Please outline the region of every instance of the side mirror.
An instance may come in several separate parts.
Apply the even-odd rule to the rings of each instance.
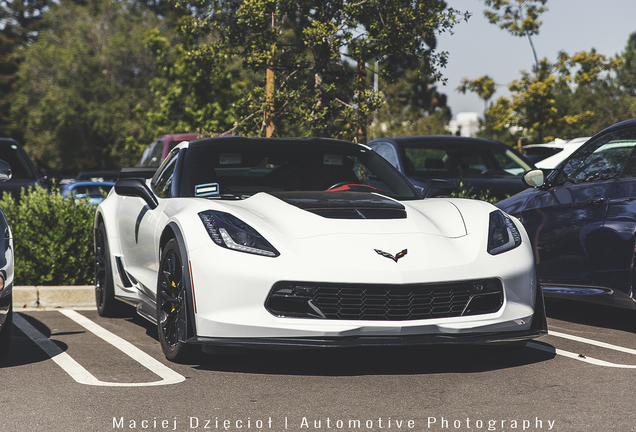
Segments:
[[[430,198],[449,195],[454,192],[454,188],[452,184],[446,180],[436,179],[432,179],[427,182],[423,189],[419,192],[423,198]]]
[[[144,179],[138,178],[125,178],[117,180],[114,187],[115,191],[118,195],[142,198],[153,211],[158,205],[158,201],[156,197],[148,187]]]
[[[10,180],[12,177],[12,172],[11,168],[9,164],[3,160],[0,160],[0,182],[4,182]]]
[[[537,169],[526,172],[522,177],[522,180],[524,184],[530,187],[534,188],[538,188],[544,185],[545,181],[544,171]]]

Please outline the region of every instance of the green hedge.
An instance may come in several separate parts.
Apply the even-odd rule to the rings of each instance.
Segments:
[[[58,193],[51,194],[41,188],[22,196],[18,202],[6,191],[0,201],[0,207],[4,211],[12,229],[15,252],[15,285],[93,285],[94,271],[93,238],[93,223],[96,206],[89,204],[87,200],[65,199]]]

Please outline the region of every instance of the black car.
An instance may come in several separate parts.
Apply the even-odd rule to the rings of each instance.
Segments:
[[[492,198],[503,199],[519,192],[527,187],[520,180],[522,175],[535,166],[523,156],[510,147],[498,141],[476,138],[439,135],[416,136],[381,138],[370,141],[368,145],[395,166],[420,190],[425,188],[430,179],[444,179],[458,187],[460,183],[471,189],[471,193],[478,196],[485,192]]]
[[[498,207],[510,214],[520,218],[527,231],[534,250],[538,274],[547,296],[573,298],[636,309],[634,296],[636,251],[636,118],[613,125],[594,136],[554,170],[533,170],[522,176],[525,183],[534,187],[498,203]]]
[[[12,176],[10,180],[0,184],[0,198],[4,191],[8,191],[17,199],[20,194],[22,189],[29,190],[37,186],[46,187],[46,183],[36,169],[31,159],[18,142],[11,138],[0,138],[0,160],[6,161],[11,168]]]

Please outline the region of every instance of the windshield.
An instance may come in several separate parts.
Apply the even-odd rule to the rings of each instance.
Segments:
[[[378,192],[397,199],[420,199],[419,193],[391,165],[373,151],[357,145],[327,141],[285,140],[233,140],[220,143],[210,140],[191,144],[187,151],[180,188],[179,196],[212,196],[225,194],[240,195],[250,195],[260,192],[303,191],[323,191],[328,190]]]
[[[532,168],[513,152],[505,147],[474,145],[459,145],[447,143],[405,143],[406,169],[409,176],[414,176],[444,178],[449,178],[461,176],[467,178],[489,176],[519,176]]]

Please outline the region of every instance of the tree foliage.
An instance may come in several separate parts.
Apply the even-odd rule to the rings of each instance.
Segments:
[[[144,44],[146,30],[156,25],[155,21],[143,14],[127,8],[126,4],[108,0],[104,0],[83,6],[64,1],[47,12],[48,28],[28,49],[18,72],[18,91],[12,108],[14,117],[19,119],[25,132],[25,146],[40,168],[56,169],[65,172],[108,168],[131,164],[138,156],[137,142],[149,142],[135,111],[145,111],[150,103],[149,82],[154,74],[154,64]]]
[[[572,55],[562,52],[553,65],[546,59],[538,61],[531,37],[538,34],[540,25],[539,15],[546,11],[547,0],[483,0],[488,8],[484,12],[489,21],[516,36],[528,36],[535,56],[535,65],[531,72],[521,71],[521,78],[513,81],[508,87],[511,92],[511,97],[502,97],[485,110],[480,136],[491,137],[511,143],[522,137],[532,142],[550,141],[556,137],[565,139],[591,135],[604,127],[626,118],[636,116],[634,101],[635,78],[633,65],[636,61],[636,33],[631,36],[623,55],[613,59],[597,53],[594,49]],[[458,91],[473,91],[479,94],[480,89],[478,80],[464,79]]]
[[[622,61],[616,68],[617,73],[616,76],[616,84],[629,95],[636,98],[636,31],[630,35],[624,51],[620,57]]]
[[[532,49],[535,61],[535,67],[539,68],[539,62],[535,48],[532,40],[532,36],[537,35],[542,22],[538,19],[540,14],[544,13],[547,9],[546,4],[548,0],[484,0],[485,5],[491,8],[484,10],[484,14],[492,24],[498,24],[499,27],[518,37],[525,37],[527,36]]]
[[[447,134],[446,126],[451,118],[450,109],[447,105],[447,96],[439,91],[431,77],[423,76],[418,72],[421,68],[417,63],[403,68],[401,72],[395,71],[391,74],[394,79],[382,79],[378,76],[379,84],[378,88],[382,103],[377,112],[373,114],[373,120],[369,129],[369,138],[392,136]],[[368,81],[372,81],[374,77],[370,76]]]
[[[220,56],[202,46],[192,45],[175,35],[167,36],[155,29],[150,32],[145,42],[153,55],[156,68],[156,76],[149,82],[153,93],[157,96],[157,103],[143,115],[147,129],[154,131],[156,136],[179,132],[197,132],[209,134],[223,133],[230,130],[235,122],[239,121],[243,112],[236,102],[249,93],[258,85],[252,73],[242,70],[240,61],[233,57]]]
[[[524,136],[533,142],[546,142],[557,138],[572,138],[589,135],[600,129],[598,118],[602,111],[580,102],[595,97],[604,96],[599,100],[609,100],[603,91],[611,80],[610,73],[619,66],[620,60],[610,59],[593,51],[579,52],[572,56],[561,52],[558,60],[554,65],[544,59],[539,62],[539,67],[532,74],[522,70],[522,77],[508,85],[511,92],[510,98],[502,97],[486,111],[486,121],[491,131],[501,133],[512,127],[516,128],[518,137]]]
[[[484,112],[487,108],[487,104],[496,91],[497,84],[492,78],[487,75],[471,80],[467,78],[463,78],[460,85],[457,89],[460,93],[464,94],[468,91],[476,93],[484,102]]]
[[[16,120],[11,116],[11,107],[16,89],[16,79],[15,75],[23,58],[24,52],[35,39],[44,26],[43,14],[50,4],[49,0],[1,0],[0,5],[0,136],[9,136],[21,141],[23,131]]]
[[[184,39],[184,49],[180,57],[205,58],[217,73],[224,71],[223,76],[235,74],[237,62],[253,74],[240,81],[238,87],[225,86],[233,100],[230,111],[219,124],[233,120],[231,132],[252,135],[263,135],[266,112],[274,110],[275,135],[315,135],[353,139],[360,127],[366,124],[368,115],[376,109],[380,101],[365,81],[367,71],[356,66],[369,61],[382,59],[383,63],[400,65],[413,60],[423,61],[422,74],[439,78],[439,69],[446,63],[446,53],[436,51],[435,35],[439,32],[449,30],[459,21],[461,15],[438,0],[371,0],[353,3],[342,0],[329,2],[301,0],[250,0],[231,2],[216,0],[184,0],[178,3],[182,8],[197,11],[182,20],[181,29]],[[275,71],[276,80],[274,98],[268,101],[265,90],[265,71],[267,67]],[[388,76],[394,71],[388,66],[383,73]],[[209,82],[211,77],[200,76],[203,82]],[[166,114],[156,113],[160,119]],[[203,127],[192,123],[193,128]],[[223,96],[216,101],[227,100]]]

